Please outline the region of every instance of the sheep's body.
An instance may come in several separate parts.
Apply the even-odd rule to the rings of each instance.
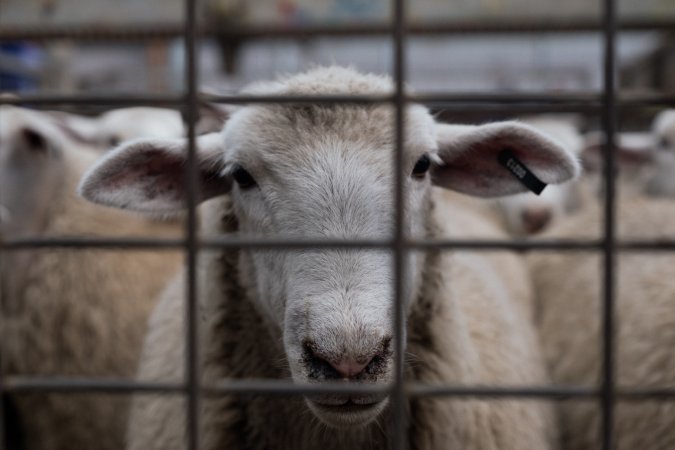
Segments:
[[[180,254],[174,251],[164,252],[89,249],[85,250],[40,249],[7,252],[0,255],[0,278],[2,289],[2,352],[5,374],[26,376],[109,377],[131,377],[135,372],[147,318],[159,293],[180,265]],[[142,236],[151,237],[174,236],[180,231],[175,224],[154,222],[142,217],[90,204],[76,197],[76,185],[83,171],[94,162],[95,153],[71,143],[42,122],[36,113],[16,109],[4,116],[3,138],[6,144],[13,139],[14,130],[31,129],[48,141],[53,140],[54,160],[52,168],[60,179],[44,193],[48,206],[35,221],[39,222],[31,233],[18,235],[102,237]],[[128,397],[97,394],[30,394],[13,397],[22,424],[25,449],[33,450],[88,449],[115,450],[122,448],[129,402]],[[17,210],[13,216],[17,220],[31,220]],[[40,180],[23,180],[25,190]],[[7,238],[16,237],[11,228]]]
[[[547,382],[529,317],[529,282],[521,261],[514,255],[501,252],[478,254],[468,252],[434,253],[427,255],[424,289],[409,318],[407,376],[409,380],[458,385],[490,385],[511,386],[540,385]],[[247,300],[234,253],[206,256],[201,273],[201,347],[203,382],[207,384],[223,378],[288,378],[280,338]],[[308,417],[302,398],[240,397],[227,395],[217,400],[205,400],[201,420],[202,449],[209,450],[238,448],[255,449],[278,448],[309,449],[387,448],[390,431],[386,422],[354,430],[335,430],[327,428]],[[411,418],[410,447],[424,449],[552,449],[554,426],[549,406],[528,401],[505,400],[497,401],[426,399],[410,401]],[[167,292],[152,318],[141,364],[140,379],[178,381],[183,379],[184,358],[183,285],[178,281]],[[174,397],[143,396],[135,400],[130,423],[129,441],[131,450],[170,450],[184,448],[185,422],[183,401]],[[459,209],[443,192],[435,191],[437,204],[432,229],[452,218],[453,228],[437,229],[438,236],[460,238],[479,228],[483,237],[502,238],[502,234],[479,216]],[[236,222],[225,201],[210,205],[209,215],[222,215],[221,219],[205,221],[209,232],[232,232]]]
[[[591,386],[601,381],[601,298],[602,260],[600,255],[560,253],[556,254],[533,254],[529,260],[541,312],[540,334],[554,382],[564,384]],[[675,257],[667,253],[623,253],[617,257],[616,322],[616,381],[620,388],[672,388],[675,384]],[[675,448],[675,416],[672,403],[656,401],[617,402],[615,417],[617,450],[639,449],[662,450]],[[675,234],[675,209],[671,202],[633,198],[620,203],[617,225],[619,237],[623,239],[645,239],[672,238]],[[561,405],[561,430],[565,450],[587,450],[600,448],[600,413],[596,404],[589,402],[569,402]],[[603,216],[598,208],[592,208],[580,215],[563,222],[549,232],[544,237],[597,238]]]

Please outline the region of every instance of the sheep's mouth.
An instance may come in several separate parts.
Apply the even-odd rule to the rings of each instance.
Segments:
[[[339,397],[315,399],[307,398],[307,403],[314,414],[323,422],[327,425],[338,428],[359,427],[367,425],[377,418],[385,408],[388,402],[387,398],[376,398],[370,397]]]

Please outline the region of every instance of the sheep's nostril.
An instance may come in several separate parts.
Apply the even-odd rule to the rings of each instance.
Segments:
[[[551,219],[551,211],[546,208],[528,208],[521,213],[525,231],[530,234],[533,234],[543,230],[548,224]]]

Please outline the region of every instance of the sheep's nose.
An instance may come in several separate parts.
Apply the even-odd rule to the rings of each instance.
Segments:
[[[309,372],[310,377],[320,379],[355,379],[360,377],[366,373],[371,374],[376,376],[385,369],[387,360],[390,353],[389,346],[389,340],[384,340],[379,346],[366,356],[355,357],[351,355],[345,355],[335,356],[318,350],[317,346],[310,343],[305,343],[305,359]]]
[[[331,366],[340,374],[341,378],[353,378],[359,375],[368,365],[372,360],[371,358],[365,361],[359,362],[349,358],[336,361],[328,361]]]
[[[529,234],[533,234],[543,230],[547,226],[551,219],[551,213],[550,209],[542,207],[531,207],[533,208],[528,208],[522,212],[522,218],[525,231]]]

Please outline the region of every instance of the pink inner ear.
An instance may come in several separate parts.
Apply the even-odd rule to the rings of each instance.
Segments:
[[[180,156],[176,156],[160,151],[145,151],[135,156],[124,169],[108,176],[106,181],[107,189],[113,190],[123,190],[130,186],[135,186],[145,201],[151,201],[157,199],[163,199],[163,201],[182,201],[184,189],[184,173],[183,160]]]
[[[498,156],[501,151],[507,148],[535,175],[546,183],[563,181],[575,175],[574,161],[564,150],[543,136],[529,129],[517,125],[495,126],[488,125],[459,135],[446,143],[446,147],[441,150],[441,156],[445,164],[436,168],[433,174],[434,184],[468,194],[487,197],[512,194],[528,189],[508,170],[499,162]]]

